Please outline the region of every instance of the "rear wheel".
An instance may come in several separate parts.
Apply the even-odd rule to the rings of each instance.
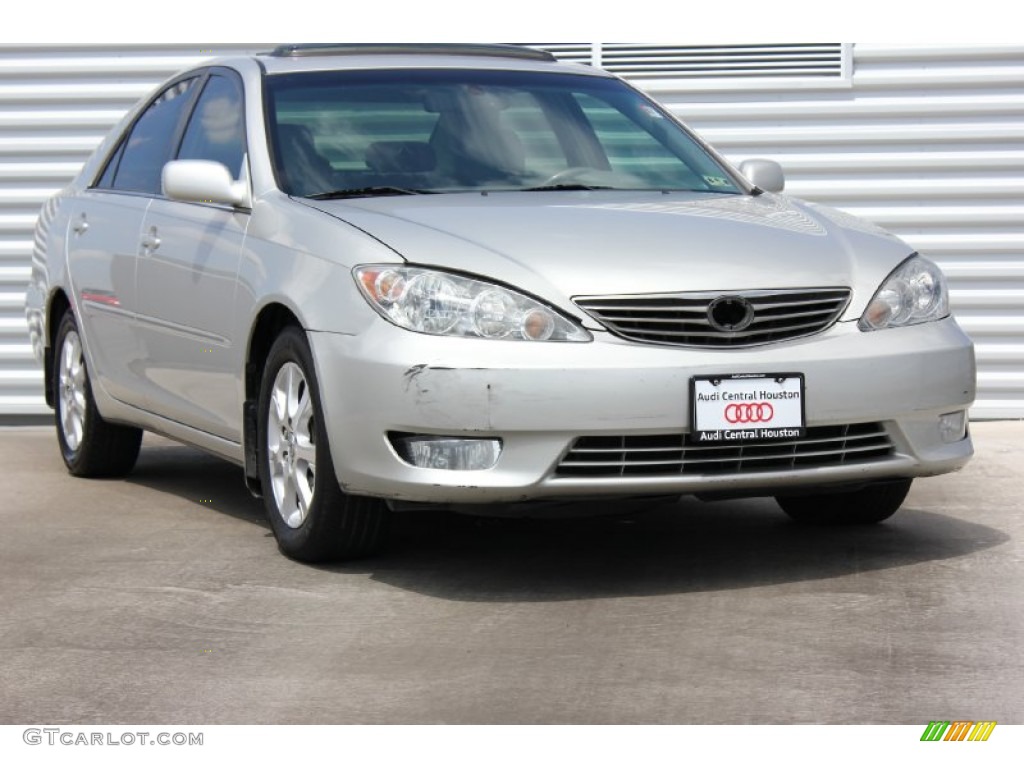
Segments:
[[[862,525],[878,523],[890,517],[900,508],[912,485],[912,479],[904,479],[873,484],[855,491],[794,496],[776,496],[776,501],[786,514],[799,523],[817,525]]]
[[[287,556],[305,562],[315,562],[348,559],[369,555],[379,550],[385,538],[388,509],[381,500],[351,496],[341,490],[333,468],[311,353],[304,332],[296,327],[287,327],[276,339],[268,355],[261,386],[258,423],[259,469],[266,511],[280,549]]]
[[[127,475],[135,465],[140,449],[142,430],[105,421],[99,413],[92,394],[81,338],[74,315],[69,309],[63,316],[59,325],[54,349],[56,354],[53,393],[57,436],[63,459],[71,474],[80,477],[115,477]]]

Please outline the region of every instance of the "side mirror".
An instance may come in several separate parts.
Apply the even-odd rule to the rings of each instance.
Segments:
[[[162,173],[162,182],[164,194],[169,198],[189,202],[201,202],[228,205],[235,207],[251,207],[247,182],[233,180],[227,167],[220,163],[204,160],[176,160],[165,164]]]
[[[740,164],[739,170],[753,185],[766,192],[782,192],[785,186],[784,174],[781,165],[774,161],[762,159],[749,159]]]

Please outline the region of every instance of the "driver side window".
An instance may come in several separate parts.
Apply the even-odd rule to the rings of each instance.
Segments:
[[[246,150],[244,131],[244,116],[241,86],[235,79],[218,75],[211,75],[193,111],[178,154],[177,159],[196,159],[214,161],[226,166],[235,180],[239,179],[242,172],[242,165]]]

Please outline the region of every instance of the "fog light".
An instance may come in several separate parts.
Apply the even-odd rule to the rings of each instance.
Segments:
[[[468,439],[451,437],[412,435],[410,436],[392,436],[392,443],[403,460],[416,467],[447,470],[485,470],[495,466],[501,451],[501,441],[497,439]]]
[[[966,435],[967,420],[965,411],[958,411],[952,413],[944,414],[939,417],[939,429],[942,440],[947,443],[953,443],[964,439]]]

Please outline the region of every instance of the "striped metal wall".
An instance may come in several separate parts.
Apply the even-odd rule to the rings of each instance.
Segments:
[[[248,46],[219,46],[208,48],[181,46],[24,46],[0,45],[0,415],[47,413],[42,394],[42,374],[31,353],[23,311],[25,287],[28,281],[34,222],[43,202],[73,177],[100,140],[133,104],[172,73],[217,54],[252,49]]]
[[[854,46],[851,78],[827,85],[727,80],[697,85],[664,78],[635,81],[669,106],[734,161],[757,156],[773,157],[785,165],[791,194],[835,206],[883,225],[941,264],[951,279],[955,312],[978,346],[979,395],[974,417],[1024,418],[1024,46]],[[23,315],[24,285],[28,281],[33,222],[42,202],[72,176],[104,133],[134,102],[167,75],[210,56],[269,46],[103,46],[51,47],[1,45],[0,50],[0,414],[43,413],[40,372],[31,357]]]

